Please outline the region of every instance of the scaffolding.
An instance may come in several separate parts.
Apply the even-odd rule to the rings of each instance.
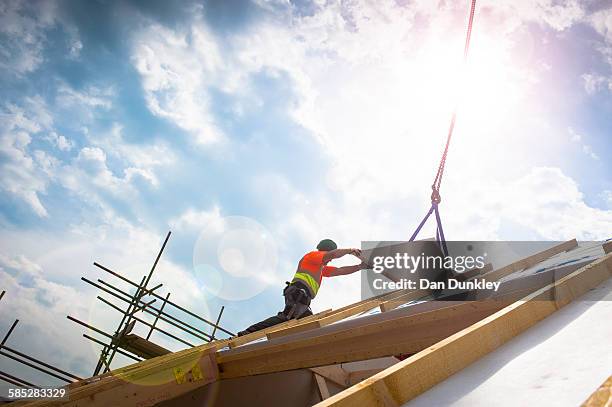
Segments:
[[[171,235],[169,230],[148,274],[143,276],[139,284],[134,281],[107,267],[94,261],[93,265],[135,288],[133,295],[106,281],[98,278],[96,282],[81,276],[81,280],[127,305],[124,309],[101,295],[96,296],[98,300],[121,314],[121,320],[112,334],[69,315],[68,319],[87,328],[105,339],[101,340],[87,334],[82,334],[85,338],[103,347],[93,373],[94,376],[111,370],[111,363],[117,353],[136,361],[162,355],[171,352],[166,349],[150,341],[152,334],[156,331],[171,339],[193,348],[197,345],[170,332],[158,326],[158,322],[162,321],[195,339],[199,341],[210,342],[217,339],[216,335],[221,332],[231,337],[235,334],[220,326],[220,322],[224,309],[222,305],[214,323],[183,307],[170,300],[170,291],[164,297],[156,292],[164,285],[160,283],[148,289],[149,284]],[[137,321],[149,328],[145,339],[131,333]],[[213,330],[209,333],[186,322],[190,317],[205,324]],[[137,316],[138,312],[154,316],[153,322],[149,322]],[[158,307],[153,306],[159,299],[162,304]]]
[[[214,322],[209,320],[170,300],[171,293],[157,294],[164,284],[158,284],[149,289],[152,277],[171,235],[169,230],[149,272],[138,283],[105,266],[94,261],[93,265],[132,287],[133,294],[100,278],[95,281],[81,276],[81,280],[99,290],[98,300],[121,314],[121,318],[113,334],[72,316],[66,316],[69,320],[87,328],[91,332],[83,333],[83,337],[102,347],[98,360],[93,372],[93,376],[110,371],[115,356],[119,354],[137,362],[170,353],[171,351],[151,341],[152,333],[157,332],[181,344],[191,348],[217,340],[219,335],[235,336],[232,332],[224,328],[220,324],[225,306],[221,307]],[[8,358],[68,384],[84,379],[6,344],[20,322],[16,318],[0,342],[0,355]],[[36,388],[41,386],[0,369],[0,380],[20,388]],[[149,328],[144,338],[132,333],[137,322]],[[199,328],[185,321],[190,319],[203,323],[207,328]],[[137,314],[147,314],[153,317],[152,322],[148,322]],[[172,327],[165,329],[158,326],[160,321]],[[123,306],[118,305],[107,298],[119,301]],[[0,300],[5,296],[4,290],[0,294]],[[160,306],[154,306],[159,300]]]
[[[36,370],[48,376],[53,377],[67,383],[71,383],[75,381],[82,380],[82,378],[74,374],[70,373],[51,364],[34,357],[24,352],[7,345],[8,340],[15,330],[20,320],[16,318],[0,342],[0,355]],[[26,380],[4,371],[0,369],[0,380],[21,388],[38,388],[39,386]],[[0,292],[0,301],[4,296],[6,291]]]

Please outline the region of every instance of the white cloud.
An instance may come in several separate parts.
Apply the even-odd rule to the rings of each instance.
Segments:
[[[70,151],[74,146],[73,142],[65,136],[57,134],[54,130],[48,134],[47,139],[55,146],[61,151]]]
[[[132,61],[141,77],[148,107],[154,114],[172,121],[178,126],[194,135],[199,143],[218,142],[222,136],[209,109],[210,103],[205,87],[211,83],[220,63],[217,46],[210,34],[202,25],[193,26],[190,30],[176,32],[158,25],[152,25],[138,35],[135,41]]]
[[[121,139],[117,140],[122,144],[112,145],[112,141],[104,138],[93,145],[83,147],[72,162],[63,166],[56,172],[55,177],[58,182],[81,197],[90,196],[100,196],[96,188],[110,192],[116,197],[127,201],[135,198],[138,193],[132,182],[140,177],[155,188],[160,184],[155,172],[155,167],[169,162],[170,154],[159,160],[149,152],[164,148],[157,145],[142,147],[142,151],[137,151],[139,147],[126,145]],[[107,154],[111,154],[120,160],[124,166],[120,173],[115,173],[109,166]],[[126,154],[126,151],[136,150],[137,153],[131,156]],[[98,198],[101,204],[104,199]]]
[[[159,184],[158,176],[155,174],[159,167],[164,167],[173,164],[176,160],[175,154],[167,143],[161,140],[154,140],[147,144],[133,144],[126,142],[123,136],[123,129],[120,124],[115,123],[109,132],[104,134],[88,134],[88,139],[93,146],[103,151],[111,157],[121,162],[125,166],[123,172],[123,181],[128,183],[137,177],[141,177],[156,188]]]
[[[565,30],[583,18],[585,13],[581,6],[580,2],[576,0],[566,0],[562,1],[548,0],[541,0],[536,2],[538,8],[540,13],[538,17],[542,18],[545,22],[553,28],[559,31]]]
[[[0,182],[0,189],[14,195],[28,204],[37,215],[43,217],[47,216],[47,212],[40,200],[40,194],[44,194],[47,186],[46,170],[54,164],[44,152],[40,151],[31,152],[30,145],[32,138],[31,134],[37,134],[43,131],[47,131],[52,124],[52,120],[41,98],[26,98],[25,103],[26,109],[9,104],[2,113],[3,119],[0,129],[0,154],[3,158],[0,168],[2,175]]]
[[[612,43],[612,8],[608,7],[601,10],[592,14],[589,18],[591,24],[599,34],[603,36],[607,41]]]
[[[583,142],[583,137],[577,133],[570,127],[568,131],[570,134],[570,140],[573,142],[578,144],[583,152],[585,154],[594,160],[599,161],[600,159],[599,155],[595,153],[593,149],[590,145]]]
[[[40,276],[42,270],[40,266],[29,259],[23,255],[18,255],[14,257],[9,257],[2,253],[0,253],[0,270],[7,272],[11,270],[15,272],[24,272],[28,275],[35,276]]]
[[[97,188],[110,192],[117,198],[127,201],[134,199],[138,192],[135,182],[140,179],[154,187],[159,187],[159,180],[156,173],[159,168],[170,164],[175,161],[174,153],[164,141],[156,141],[140,145],[128,143],[123,139],[121,126],[116,123],[108,133],[87,134],[87,138],[90,144],[83,147],[75,154],[64,157],[54,154],[53,150],[44,151],[33,147],[32,141],[37,138],[51,142],[60,152],[67,153],[71,152],[75,142],[56,132],[51,112],[41,97],[24,98],[21,106],[7,104],[2,112],[3,118],[0,128],[0,154],[4,159],[0,165],[0,169],[3,175],[0,181],[0,188],[26,203],[40,217],[48,216],[47,210],[40,199],[45,194],[49,185],[53,183],[63,186],[85,202],[89,202],[96,207],[104,207],[106,204]],[[90,110],[103,103],[94,99],[89,105]],[[109,167],[109,157],[113,162],[114,168]]]
[[[592,147],[589,145],[583,145],[582,147],[582,151],[593,160],[600,160],[600,157],[594,152]]]
[[[69,54],[72,59],[78,59],[80,55],[83,45],[81,41],[77,38],[72,38],[70,42]]]
[[[297,122],[309,130],[333,163],[326,181],[334,196],[306,196],[285,180],[272,177],[261,182],[263,196],[284,196],[288,207],[278,209],[280,219],[271,228],[280,241],[293,238],[304,244],[319,239],[324,230],[348,244],[357,245],[362,237],[406,239],[425,211],[431,183],[453,105],[452,92],[458,79],[467,4],[418,1],[403,7],[385,1],[373,3],[327,4],[305,18],[283,10],[225,39],[222,46],[208,31],[200,17],[195,17],[188,29],[175,31],[151,25],[136,37],[132,60],[141,75],[150,108],[191,132],[196,127],[184,125],[184,118],[159,107],[159,102],[177,100],[179,90],[191,103],[201,97],[199,116],[203,125],[215,122],[210,117],[209,87],[216,86],[241,98],[244,103],[256,103],[259,97],[251,92],[250,78],[255,72],[286,73],[291,79],[297,102],[287,108]],[[556,128],[541,115],[541,101],[536,97],[539,78],[553,65],[529,53],[536,39],[529,34],[528,24],[535,22],[560,32],[587,18],[580,2],[543,0],[535,2],[488,1],[479,5],[472,42],[470,87],[463,102],[448,164],[443,211],[448,207],[461,216],[448,216],[450,236],[497,238],[505,222],[517,222],[546,238],[600,236],[610,213],[587,207],[573,180],[554,171],[532,169],[542,161],[537,153],[562,137],[565,127]],[[548,173],[552,184],[563,188],[553,202],[541,203],[530,213],[522,203],[531,195],[539,196],[531,184]],[[548,227],[534,222],[538,210],[547,211],[556,204],[565,207]],[[508,206],[518,200],[509,198],[510,189],[500,187],[501,179],[525,192],[514,213]],[[490,213],[478,214],[474,200],[488,201]],[[325,299],[343,302],[342,290],[332,290]],[[583,77],[588,91],[598,86],[596,77]],[[189,40],[189,33],[204,33],[199,47]],[[294,261],[283,256],[281,247],[281,268],[291,269]],[[581,143],[581,149],[594,160],[598,157],[588,145]],[[485,174],[490,183],[479,183],[474,174]],[[346,280],[332,280],[330,287],[339,288]],[[197,211],[184,216],[193,222],[197,223]],[[527,54],[516,57],[516,48],[525,49]],[[509,202],[502,202],[489,196],[504,196]],[[531,223],[521,222],[522,211]],[[431,227],[422,233],[431,237]],[[172,97],[163,99],[169,89]]]
[[[64,83],[60,83],[57,89],[57,95],[56,102],[61,106],[65,108],[83,107],[88,108],[99,108],[108,109],[112,107],[112,98],[115,93],[113,87],[101,88],[94,86],[89,86],[81,91],[76,90]]]
[[[39,2],[34,5],[25,1],[15,0],[0,1],[0,33],[9,40],[0,42],[0,66],[18,75],[22,75],[36,70],[43,61],[43,50],[46,42],[45,35],[46,30],[56,25],[56,3],[52,1]]]
[[[604,190],[601,195],[605,203],[607,204],[608,208],[612,210],[612,190]]]
[[[223,218],[221,215],[220,207],[216,205],[209,210],[196,210],[192,208],[188,209],[179,216],[169,221],[169,224],[172,229],[180,232],[189,231],[201,231],[206,228],[213,228],[219,231],[223,226]]]
[[[612,90],[612,81],[603,75],[586,73],[581,76],[584,81],[584,85],[585,89],[588,94],[592,95],[596,93],[605,88]]]
[[[612,67],[612,8],[608,7],[596,12],[587,17],[587,21],[602,37],[602,41],[598,41],[595,45],[595,49],[600,52],[600,53],[609,67]],[[612,91],[612,78],[608,77],[607,78],[596,74],[592,74],[590,79],[596,90],[598,90],[606,86]]]
[[[83,147],[80,151],[75,161],[76,167],[82,170],[86,173],[86,177],[88,181],[91,180],[95,185],[111,190],[117,190],[121,181],[120,179],[116,178],[106,165],[106,155],[103,150],[97,147]]]
[[[504,198],[505,204],[503,208],[504,215],[518,223],[534,229],[545,239],[558,240],[574,238],[585,240],[599,240],[609,238],[612,230],[612,210],[602,210],[588,206],[584,201],[584,197],[575,181],[566,175],[558,168],[534,168],[528,174],[512,183],[507,189]]]

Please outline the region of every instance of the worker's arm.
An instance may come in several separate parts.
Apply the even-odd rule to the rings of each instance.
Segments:
[[[361,249],[350,248],[348,249],[337,249],[326,252],[324,256],[323,257],[323,263],[326,264],[332,260],[335,259],[342,257],[348,254],[354,255],[356,257],[360,258],[361,254]]]
[[[335,268],[329,272],[327,276],[331,277],[350,274],[354,273],[362,269],[366,269],[370,267],[365,264],[365,263],[358,264],[360,265],[347,266]]]

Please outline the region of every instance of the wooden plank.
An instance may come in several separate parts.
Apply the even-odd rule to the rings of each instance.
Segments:
[[[537,291],[432,346],[352,387],[321,402],[316,406],[378,406],[382,405],[399,406],[419,395],[433,386],[487,354],[530,327],[612,276],[612,253]]]
[[[350,304],[334,310],[329,310],[304,318],[297,320],[291,320],[281,324],[276,325],[267,329],[250,334],[243,337],[236,338],[230,342],[230,348],[247,343],[259,338],[267,337],[270,332],[278,332],[278,335],[272,335],[272,337],[285,336],[279,332],[283,330],[314,322],[324,318],[333,316],[338,314],[345,315],[347,311],[359,307],[364,307],[364,304],[376,304],[369,308],[366,306],[367,310],[375,308],[378,300],[390,299],[403,294],[405,290],[397,290],[389,293],[385,293]],[[309,329],[322,326],[318,324],[311,324]],[[299,332],[301,331],[298,327],[294,332]]]
[[[386,293],[372,298],[363,300],[357,303],[346,306],[334,311],[327,315],[317,319],[309,321],[304,320],[290,327],[283,327],[280,329],[275,329],[265,334],[268,339],[272,339],[288,335],[310,330],[325,326],[359,314],[377,307],[381,302],[401,296],[405,294],[407,290],[398,290],[390,293]]]
[[[562,252],[571,250],[577,247],[577,243],[576,239],[572,239],[527,257],[485,274],[482,277],[488,281],[497,281],[510,274],[533,266],[553,256]]]
[[[322,328],[322,332],[303,337],[279,338],[270,342],[253,344],[246,347],[217,353],[217,358],[222,378],[245,376],[256,374],[328,365],[338,363],[363,360],[402,354],[413,354],[466,327],[495,312],[513,301],[508,299],[474,302],[437,302],[423,306],[439,308],[417,314],[407,314],[408,310],[396,310],[366,318],[362,321],[363,325],[353,326],[348,321],[338,325]],[[397,313],[398,317],[394,319],[392,313]],[[283,343],[277,342],[285,339]]]
[[[353,316],[372,309],[376,307],[378,303],[377,299],[372,301],[368,301],[347,309],[343,310],[313,321],[300,323],[292,327],[272,331],[266,334],[268,339],[271,339],[317,328],[328,325],[335,322],[340,321],[348,317]]]
[[[229,348],[234,348],[246,344],[265,337],[270,332],[284,328],[288,328],[299,324],[314,321],[331,314],[333,310],[329,309],[301,319],[293,319],[277,325],[239,337],[232,338],[228,343]]]
[[[309,369],[310,370],[341,386],[345,388],[349,386],[349,373],[342,368],[341,365],[332,365],[328,366],[315,367]]]
[[[487,263],[481,268],[474,268],[461,273],[457,273],[459,277],[460,276],[466,279],[469,279],[480,276],[493,270],[492,264],[491,263]]]
[[[202,358],[212,357],[214,352],[226,346],[229,339],[224,339],[211,342],[197,347],[185,349],[177,352],[136,363],[99,375],[63,386],[69,390],[70,400],[79,400],[93,397],[99,392],[119,386],[125,385],[125,382],[137,381],[141,378],[146,376],[159,370],[166,370],[186,364],[194,365],[196,361]],[[24,405],[31,406],[53,406],[64,405],[66,401],[40,401],[27,403],[17,402],[14,406],[16,407]],[[153,391],[155,386],[150,386]]]
[[[160,402],[171,399],[218,380],[218,371],[214,355],[215,347],[211,346],[207,349],[201,350],[188,349],[189,352],[183,352],[168,355],[140,363],[135,367],[128,369],[121,369],[105,375],[93,382],[87,381],[79,386],[68,387],[69,400],[43,400],[22,404],[30,407],[53,406],[59,406],[80,407],[85,406],[98,407],[115,406],[119,407],[138,406],[152,406]]]
[[[580,406],[585,407],[607,407],[612,406],[612,376],[611,376]]]
[[[322,400],[324,400],[330,397],[330,393],[326,383],[325,378],[315,373],[312,374],[314,375],[319,391]]]
[[[425,302],[389,312],[343,322],[299,335],[281,337],[267,342],[262,342],[219,354],[218,362],[222,363],[223,377],[261,373],[263,369],[271,372],[275,371],[325,365],[393,355],[415,353],[453,333],[467,326],[466,318],[472,318],[473,323],[485,316],[574,271],[577,264],[549,270],[538,275],[528,276],[502,284],[500,292],[490,299],[496,301],[489,307],[484,299],[480,302],[440,301]],[[441,332],[439,323],[426,323],[423,316],[428,312],[434,312],[429,316],[439,321],[449,319]],[[312,354],[321,355],[321,359],[313,359]],[[413,326],[411,321],[417,322],[417,327]],[[452,311],[442,310],[451,307]],[[424,323],[418,325],[419,320]]]
[[[135,334],[130,334],[122,336],[119,346],[127,351],[142,357],[146,359],[150,359],[159,356],[165,355],[171,353],[171,351],[141,337]]]
[[[356,384],[378,373],[384,369],[380,368],[382,369],[370,369],[351,372],[349,374],[349,385],[351,386]]]
[[[426,290],[414,290],[416,291],[409,292],[405,294],[394,299],[388,300],[383,302],[379,305],[381,312],[386,312],[394,309],[406,303],[420,298],[428,295],[430,291]]]

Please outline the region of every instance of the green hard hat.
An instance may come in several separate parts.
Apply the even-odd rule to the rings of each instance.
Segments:
[[[325,239],[320,241],[316,248],[321,251],[329,251],[337,249],[337,245],[333,240],[329,239]]]

